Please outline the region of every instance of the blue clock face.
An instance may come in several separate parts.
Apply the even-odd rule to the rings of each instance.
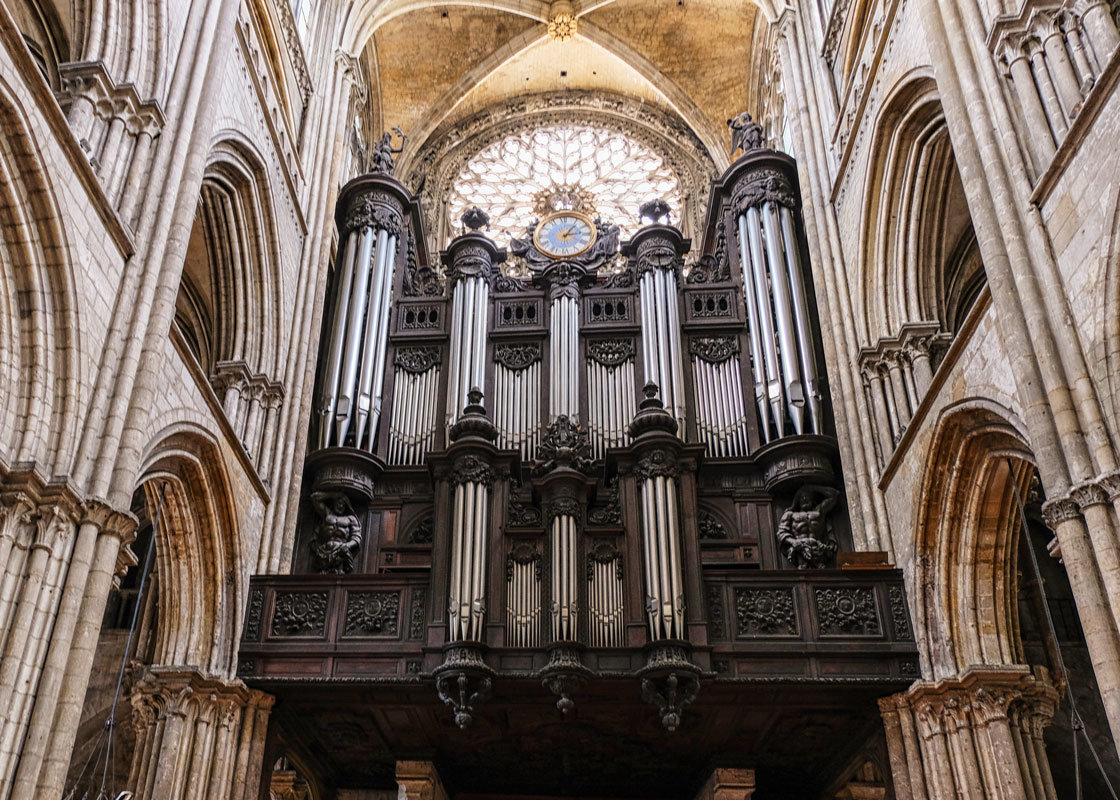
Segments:
[[[586,251],[594,241],[597,232],[590,221],[581,215],[569,212],[563,212],[546,218],[539,226],[535,234],[537,248],[544,254],[554,258],[573,257]]]

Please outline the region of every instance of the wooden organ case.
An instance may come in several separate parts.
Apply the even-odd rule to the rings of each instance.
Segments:
[[[277,695],[273,734],[341,787],[388,788],[396,758],[431,757],[455,793],[691,798],[713,766],[754,767],[761,782],[819,793],[878,732],[877,698],[910,684],[919,674],[901,574],[873,554],[854,554],[792,158],[756,148],[739,158],[713,186],[699,256],[684,268],[691,245],[669,221],[663,202],[642,206],[648,223],[619,248],[617,228],[598,220],[591,245],[575,256],[549,257],[530,234],[503,251],[485,234],[486,215],[472,209],[436,268],[426,251],[418,205],[389,174],[368,174],[344,186],[338,202],[339,258],[328,293],[292,574],[253,577],[238,665],[242,679]]]

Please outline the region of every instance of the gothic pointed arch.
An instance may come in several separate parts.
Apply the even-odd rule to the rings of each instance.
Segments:
[[[44,163],[20,106],[7,85],[0,83],[0,239],[4,246],[0,250],[0,430],[4,430],[5,450],[17,461],[44,461],[58,457],[73,438],[79,394],[78,325],[75,281],[69,246],[60,212]]]
[[[877,121],[866,180],[861,249],[864,267],[861,320],[868,343],[882,336],[895,336],[905,324],[935,322],[945,334],[955,334],[986,283],[969,211],[935,83],[927,72],[919,70],[902,81],[885,103]]]

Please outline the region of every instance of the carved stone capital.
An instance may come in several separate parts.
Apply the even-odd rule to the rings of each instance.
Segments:
[[[1079,505],[1074,500],[1068,498],[1056,498],[1045,502],[1042,507],[1043,520],[1050,529],[1055,530],[1061,523],[1080,518],[1081,512]]]
[[[1070,487],[1069,498],[1075,502],[1080,510],[1083,511],[1090,506],[1107,504],[1109,499],[1108,494],[1097,482],[1086,482]]]

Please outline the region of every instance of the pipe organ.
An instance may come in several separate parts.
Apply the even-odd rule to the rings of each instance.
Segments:
[[[428,684],[424,699],[447,706],[461,728],[540,691],[552,694],[560,714],[614,697],[620,720],[652,710],[665,730],[686,726],[711,750],[728,746],[685,710],[694,705],[715,716],[731,685],[760,676],[795,687],[840,677],[844,687],[910,681],[915,654],[899,572],[885,566],[837,568],[852,545],[799,209],[795,163],[783,154],[756,148],[737,160],[713,186],[697,247],[671,224],[664,202],[642,206],[647,223],[620,247],[618,228],[582,207],[552,209],[504,251],[485,233],[486,215],[474,208],[438,260],[428,256],[419,205],[389,174],[367,174],[344,187],[339,199],[340,258],[327,297],[313,434],[291,575],[254,577],[240,672],[246,680],[280,688],[304,675],[320,689],[373,678],[371,686]],[[518,719],[540,711],[528,700]]]

